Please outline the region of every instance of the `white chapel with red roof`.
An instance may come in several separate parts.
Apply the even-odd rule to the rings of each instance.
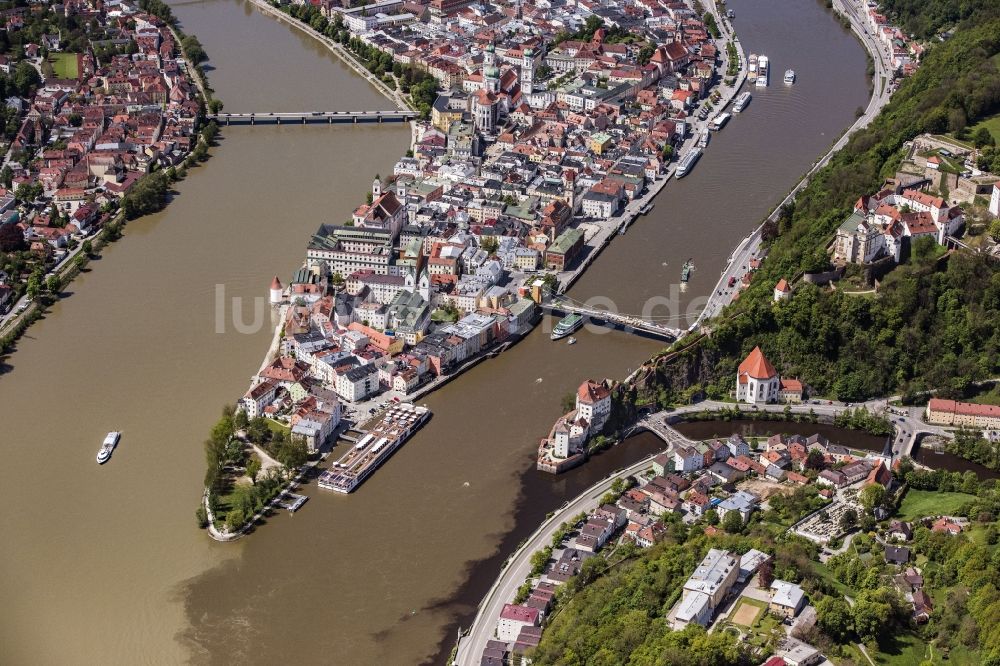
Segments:
[[[738,367],[736,387],[736,401],[757,404],[777,402],[803,402],[803,384],[797,379],[780,377],[773,365],[767,360],[758,345]]]
[[[773,365],[767,360],[758,345],[740,365],[738,369],[736,395],[737,401],[754,404],[775,402],[778,400],[781,387],[781,380]]]

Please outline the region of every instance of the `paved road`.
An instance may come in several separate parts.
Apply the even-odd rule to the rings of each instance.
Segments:
[[[493,638],[497,622],[504,605],[511,602],[520,586],[530,574],[532,554],[550,544],[552,538],[563,522],[582,512],[589,512],[598,507],[600,498],[608,491],[615,480],[635,474],[647,468],[652,460],[652,455],[614,474],[589,489],[554,513],[522,546],[509,561],[481,604],[469,634],[461,639],[454,663],[465,666],[478,665],[487,642]]]
[[[847,403],[821,400],[816,402],[788,406],[793,414],[807,414],[811,411],[820,416],[834,417],[849,409],[863,407],[873,414],[883,415],[891,420],[895,429],[892,446],[894,457],[911,455],[917,437],[922,434],[933,434],[950,436],[951,431],[941,426],[928,424],[923,421],[924,408],[920,407],[899,407],[888,405],[890,399],[880,398],[861,403]],[[683,414],[734,408],[734,403],[707,400],[695,404],[683,406],[669,411],[661,412],[651,418],[658,416],[667,418]],[[752,405],[740,404],[741,409],[745,412],[761,411],[772,413],[783,413],[786,407],[784,404]]]
[[[0,335],[5,334],[8,330],[12,330],[21,319],[30,315],[33,311],[32,304],[34,308],[42,307],[40,303],[29,301],[27,295],[23,295],[18,301],[14,303],[6,314],[0,315]],[[63,259],[43,276],[43,281],[53,274],[59,275],[62,281],[64,273],[69,270],[76,256],[82,252],[84,241],[89,240],[93,241],[96,237],[96,232],[78,239],[78,245],[67,253]],[[66,286],[65,281],[62,286],[63,290]],[[26,306],[24,310],[20,310],[21,306]]]

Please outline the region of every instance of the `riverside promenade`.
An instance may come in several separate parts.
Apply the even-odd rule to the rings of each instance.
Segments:
[[[652,180],[643,194],[626,205],[622,212],[608,220],[591,222],[589,226],[597,228],[585,241],[585,257],[575,268],[558,274],[559,288],[558,293],[562,294],[569,290],[617,235],[626,233],[629,228],[639,217],[647,206],[653,206],[657,195],[664,189],[676,170],[676,162],[667,166],[665,173]],[[743,48],[727,19],[721,16],[718,21],[721,35],[715,42],[720,53],[727,53],[726,44],[732,41],[736,50],[739,66],[737,73],[730,84],[725,84],[726,76],[717,90],[719,99],[709,117],[704,120],[693,117],[689,120],[691,127],[688,137],[676,151],[678,159],[696,145],[701,134],[707,130],[712,117],[729,106],[735,98],[746,80],[748,70]]]

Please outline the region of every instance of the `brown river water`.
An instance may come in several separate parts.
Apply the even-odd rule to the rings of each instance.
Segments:
[[[276,514],[251,537],[234,544],[216,544],[194,526],[204,467],[202,442],[224,403],[240,397],[270,341],[270,322],[245,335],[232,324],[233,297],[242,297],[244,321],[252,321],[252,298],[264,296],[272,275],[288,276],[301,261],[309,236],[319,224],[346,218],[377,172],[386,175],[407,146],[408,126],[229,127],[208,163],[192,171],[165,212],[131,223],[126,233],[25,337],[0,369],[0,419],[5,463],[0,469],[0,599],[0,664],[276,663],[409,664],[444,660],[458,626],[466,626],[505,558],[548,512],[609,472],[656,449],[652,435],[640,436],[559,478],[533,471],[533,450],[559,412],[560,398],[586,377],[624,377],[660,345],[615,331],[580,331],[577,345],[554,344],[540,328],[502,356],[482,364],[426,399],[435,418],[354,494],[345,498],[307,487],[311,499],[297,515]],[[651,296],[668,294],[685,258],[693,257],[698,268],[681,302],[707,294],[733,247],[853,119],[854,108],[867,102],[862,48],[813,0],[731,0],[745,47],[772,58],[772,82],[713,142],[692,175],[667,187],[653,212],[616,240],[574,289],[574,296],[606,295],[630,311]],[[391,105],[325,49],[239,0],[173,3],[186,32],[197,35],[211,56],[210,82],[231,112],[385,109]],[[123,430],[123,440],[109,465],[97,466],[93,455],[110,429]],[[785,89],[779,78],[788,66],[797,70],[800,83]],[[221,314],[216,306],[218,289],[225,289]]]

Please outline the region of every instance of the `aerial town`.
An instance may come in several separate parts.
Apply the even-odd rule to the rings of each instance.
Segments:
[[[577,12],[537,10],[519,5],[502,7],[508,18],[502,31],[467,7],[446,22],[410,23],[400,4],[383,2],[340,12],[349,28],[405,65],[432,52],[438,58],[422,65],[443,83],[427,122],[417,124],[411,151],[397,162],[389,178],[376,177],[365,200],[344,223],[322,223],[307,244],[305,263],[286,282],[275,276],[270,289],[271,304],[280,314],[274,355],[259,371],[239,405],[249,418],[264,417],[283,423],[317,452],[341,424],[341,414],[357,425],[391,403],[411,402],[527,333],[538,320],[542,303],[577,278],[591,256],[641,213],[675,170],[670,158],[705,125],[708,109],[722,103],[720,85],[732,96],[732,70],[724,83],[724,44],[692,9],[681,3],[635,11],[585,20]],[[583,320],[571,316],[563,326],[575,330]]]
[[[316,0],[0,0],[0,428],[4,442],[0,663],[136,663],[152,653],[165,662],[440,664],[455,666],[1000,666],[1000,133],[1000,4],[995,0]]]
[[[0,227],[4,262],[0,267],[0,314],[6,315],[20,299],[19,315],[43,289],[59,292],[59,276],[72,258],[88,253],[98,233],[125,208],[142,209],[156,206],[163,193],[142,184],[146,174],[180,168],[196,146],[203,101],[176,34],[164,21],[127,2],[96,3],[69,1],[61,5],[9,8],[0,13],[5,24],[6,43],[17,45],[11,56],[0,56],[0,70],[9,77],[4,110],[6,153],[0,177]]]
[[[783,522],[779,514],[793,495],[809,506],[785,529],[815,544],[824,561],[842,549],[843,536],[856,528],[865,515],[880,519],[888,517],[882,505],[874,506],[861,493],[867,486],[879,486],[878,497],[899,487],[889,468],[891,457],[832,444],[817,434],[809,437],[776,435],[748,441],[737,434],[725,439],[672,444],[637,473],[615,483],[595,508],[562,524],[549,546],[532,557],[532,572],[493,622],[496,629],[482,653],[482,664],[519,663],[511,655],[523,655],[539,644],[556,589],[581,572],[586,560],[619,550],[625,544],[648,549],[678,524],[704,531],[707,536],[740,532],[757,520]],[[783,628],[773,653],[787,664],[815,664],[824,660],[818,649],[795,637],[803,624],[815,625],[816,615],[799,583],[775,579],[773,566],[757,575],[773,556],[756,550],[735,553],[713,548],[683,585],[683,593],[666,617],[677,631],[691,624],[722,629],[731,624],[758,631],[757,619],[774,614],[781,619],[765,629]],[[896,521],[886,528],[884,540],[885,561],[898,566],[898,574],[918,578],[905,544],[912,539],[913,525]],[[912,581],[904,582],[915,615],[926,619],[933,610]],[[939,517],[927,526],[936,532],[960,533],[965,522],[962,518]],[[583,404],[593,391],[592,382],[579,387]]]

